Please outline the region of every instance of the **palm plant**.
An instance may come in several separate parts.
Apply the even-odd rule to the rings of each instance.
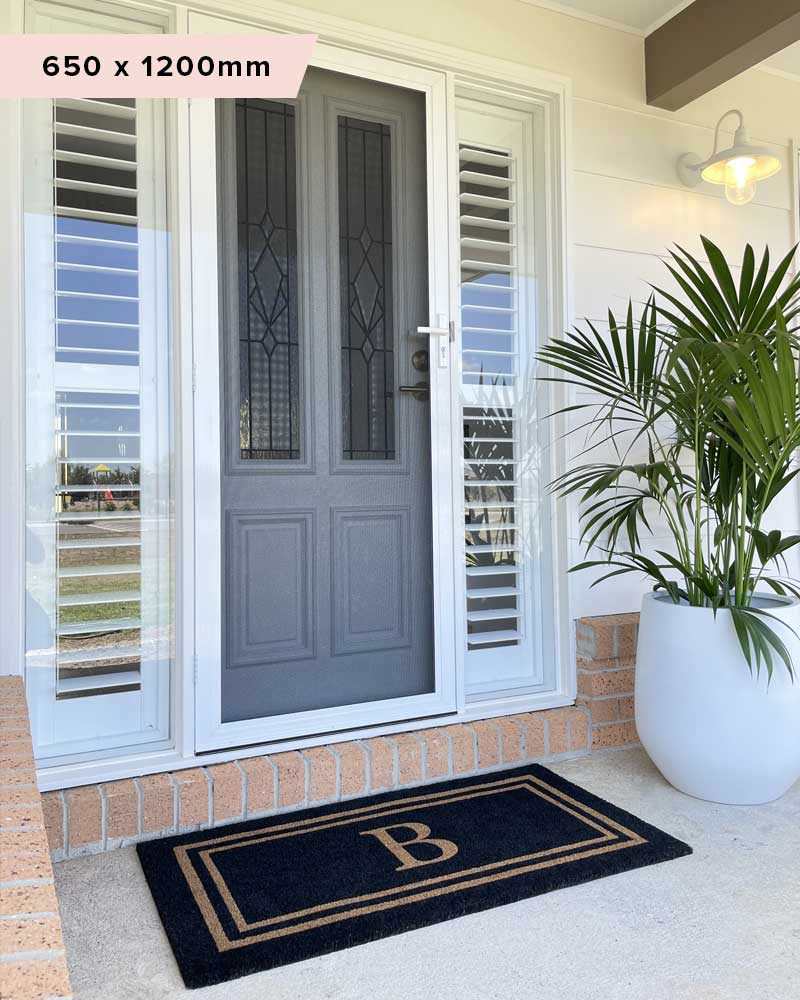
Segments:
[[[561,497],[576,495],[580,499],[581,539],[588,557],[571,570],[604,567],[609,570],[592,584],[621,574],[641,573],[676,603],[729,611],[750,670],[764,663],[771,678],[775,654],[794,673],[787,647],[769,622],[773,616],[753,600],[758,587],[768,586],[778,594],[800,596],[800,590],[785,577],[787,551],[800,543],[800,536],[763,528],[769,506],[799,473],[793,459],[800,442],[800,343],[795,322],[800,311],[800,275],[788,278],[794,249],[771,271],[768,249],[757,264],[752,246],[746,246],[738,283],[718,246],[702,237],[708,268],[678,246],[666,266],[677,285],[675,294],[656,287],[637,321],[630,302],[623,322],[609,312],[607,335],[591,323],[550,341],[539,354],[539,361],[552,371],[544,380],[566,383],[585,395],[557,412],[570,414],[572,433],[585,432],[586,441],[576,463],[550,486]],[[674,544],[647,556],[641,544],[658,517]],[[603,461],[589,461],[591,451],[599,447],[612,457]]]

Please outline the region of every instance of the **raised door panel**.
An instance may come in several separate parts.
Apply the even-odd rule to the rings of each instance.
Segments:
[[[315,652],[314,621],[314,582],[313,575],[314,513],[301,511],[265,513],[228,512],[226,537],[227,557],[228,667],[249,666],[313,657]]]
[[[333,550],[331,560],[332,655],[403,648],[412,645],[411,604],[410,528],[411,508],[405,507],[393,509],[333,509],[331,516],[331,534]]]

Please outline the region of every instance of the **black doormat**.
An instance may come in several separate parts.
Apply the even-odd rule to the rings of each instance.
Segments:
[[[685,844],[536,764],[520,768],[365,798],[139,844],[140,861],[186,985],[191,988],[213,984],[616,873],[691,854]]]

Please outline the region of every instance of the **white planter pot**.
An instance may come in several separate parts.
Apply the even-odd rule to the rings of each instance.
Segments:
[[[774,800],[787,791],[800,776],[800,678],[793,683],[782,661],[774,655],[774,672],[770,683],[763,663],[760,676],[749,672],[729,612],[692,607],[674,604],[667,596],[650,592],[643,598],[637,654],[635,693],[636,724],[642,744],[665,778],[680,790],[698,798],[730,804],[756,804]],[[764,595],[757,604],[800,634],[800,601]],[[784,625],[768,621],[790,650],[795,670],[800,672],[800,640]]]

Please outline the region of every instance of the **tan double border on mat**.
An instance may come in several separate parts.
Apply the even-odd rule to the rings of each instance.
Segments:
[[[646,843],[644,838],[546,783],[531,773],[497,781],[391,801],[335,813],[332,817],[318,817],[272,826],[262,834],[251,831],[225,835],[190,845],[174,847],[176,857],[195,901],[220,952],[300,932],[360,915],[364,915],[483,885],[539,870]],[[213,853],[346,825],[364,819],[380,819],[415,810],[421,805],[438,806],[519,789],[526,790],[568,813],[600,833],[597,837],[412,883],[355,897],[328,902],[290,913],[250,923],[245,920],[212,857]],[[274,928],[236,941],[228,937],[189,857],[189,851],[198,851],[238,930],[243,933],[265,927]],[[288,926],[274,927],[279,923],[314,916]],[[336,914],[324,912],[342,906],[352,907]],[[395,899],[386,898],[402,893],[412,893]],[[578,851],[566,857],[560,856],[569,851]],[[621,842],[620,834],[629,839]]]

